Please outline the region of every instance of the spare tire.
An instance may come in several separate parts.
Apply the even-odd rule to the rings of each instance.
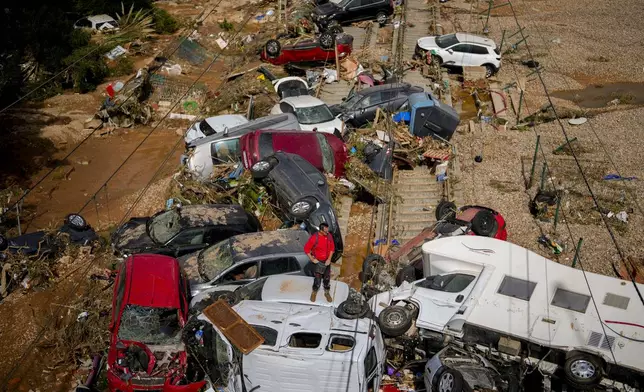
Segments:
[[[65,219],[64,224],[75,230],[80,231],[84,230],[88,228],[88,226],[87,222],[81,215],[71,213],[73,214],[68,214]]]
[[[322,49],[332,49],[334,45],[335,41],[335,34],[334,34],[330,32],[323,32],[319,37],[319,43]]]
[[[480,210],[474,217],[472,221],[472,230],[477,236],[493,237],[498,229],[498,225],[496,219],[494,215],[491,211],[487,210]]]
[[[437,206],[435,212],[435,216],[437,221],[444,220],[451,220],[455,218],[456,214],[457,207],[456,207],[455,203],[451,202],[447,200],[441,200]]]
[[[376,276],[376,272],[379,265],[384,265],[385,261],[383,257],[377,254],[370,254],[364,259],[362,267],[362,275],[361,280],[364,282],[371,280]]]
[[[390,337],[397,337],[402,335],[412,326],[412,318],[410,313],[403,306],[389,306],[382,311],[378,317],[378,321],[381,331],[386,335]]]
[[[395,281],[396,281],[396,285],[399,286],[404,282],[412,282],[416,280],[416,269],[415,267],[411,265],[407,265],[398,271]]]
[[[265,47],[266,52],[268,56],[272,58],[276,57],[280,54],[281,50],[281,45],[279,41],[274,39],[271,39],[266,42]]]

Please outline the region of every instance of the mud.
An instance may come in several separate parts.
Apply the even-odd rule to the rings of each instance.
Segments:
[[[213,225],[234,225],[243,224],[247,221],[247,217],[244,211],[237,206],[229,205],[193,205],[182,208],[181,217],[182,226],[184,223],[188,226],[198,226],[206,224]]]
[[[278,230],[280,231],[252,233],[241,236],[234,237],[232,245],[234,258],[240,260],[265,254],[274,254],[280,252],[286,253],[303,252],[303,248],[309,236],[308,233],[302,230]]]
[[[592,85],[580,90],[566,90],[553,92],[552,96],[568,100],[574,102],[579,106],[583,108],[601,108],[614,105],[608,103],[613,101],[617,104],[640,105],[644,105],[644,83],[640,83],[620,82],[621,83],[599,84]]]
[[[360,273],[362,270],[362,264],[368,253],[367,244],[372,243],[368,237],[370,231],[369,226],[371,222],[371,218],[372,206],[364,203],[357,202],[352,205],[350,215],[348,232],[345,238],[345,246],[342,258],[342,262],[340,276],[340,280],[346,283],[351,287],[357,290],[361,290],[361,280]]]

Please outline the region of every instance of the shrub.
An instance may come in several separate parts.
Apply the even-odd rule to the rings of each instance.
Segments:
[[[109,72],[110,76],[114,76],[114,77],[130,75],[134,72],[134,61],[129,57],[123,55],[116,59],[115,64],[111,67]]]
[[[100,84],[109,73],[109,70],[103,58],[106,49],[99,47],[97,50],[97,45],[91,44],[75,50],[73,53],[64,60],[66,66],[76,63],[68,72],[67,78],[76,92],[84,93],[95,90],[98,84]]]
[[[233,31],[234,27],[233,23],[229,22],[225,17],[224,21],[219,23],[219,27],[223,30],[227,32]]]
[[[153,12],[153,22],[154,28],[156,33],[161,34],[171,34],[177,31],[179,27],[179,24],[176,19],[171,16],[168,12],[164,10],[159,8],[155,8]]]

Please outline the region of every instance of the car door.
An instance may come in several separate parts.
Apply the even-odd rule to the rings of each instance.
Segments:
[[[350,22],[360,20],[365,18],[361,14],[363,7],[362,2],[366,0],[353,0],[345,6],[345,12],[340,16],[342,22]]]
[[[470,44],[470,48],[471,58],[469,62],[471,66],[480,66],[487,62],[487,59],[489,55],[489,52],[487,48],[482,46]]]
[[[468,53],[468,46],[470,45],[459,43],[448,48],[441,53],[443,60],[443,64],[448,65],[458,66],[462,66],[462,62],[464,57],[464,55]]]
[[[396,104],[396,100],[398,93],[399,89],[395,88],[390,88],[392,89],[385,90],[381,92],[381,97],[382,103],[380,107],[385,110],[389,112],[395,111],[398,107]]]
[[[362,101],[358,104],[358,112],[356,115],[356,120],[357,126],[363,125],[369,121],[373,120],[377,108],[381,101],[381,93],[378,91],[365,96]]]
[[[238,162],[241,158],[241,154],[239,138],[232,138],[212,143],[211,144],[211,156],[213,165],[215,165]]]
[[[207,228],[202,227],[198,228],[189,228],[180,232],[167,243],[166,246],[176,258],[177,257],[203,249],[208,245],[205,241],[206,229]]]
[[[455,65],[462,66],[471,66],[473,60],[472,45],[468,44],[459,44],[454,46],[453,50],[455,58]]]
[[[434,275],[415,283],[416,289],[412,297],[419,305],[420,310],[417,320],[417,326],[437,331],[442,331],[456,314],[464,312],[463,303],[469,295],[476,282],[476,273],[461,272],[438,275]]]

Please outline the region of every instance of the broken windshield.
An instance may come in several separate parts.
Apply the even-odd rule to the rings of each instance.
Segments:
[[[208,282],[214,279],[233,264],[232,248],[229,240],[227,239],[205,249],[199,254],[198,261],[199,274]]]
[[[181,231],[181,226],[179,222],[180,216],[178,210],[170,210],[153,217],[149,225],[149,235],[154,241],[160,244],[165,244],[177,234]]]
[[[455,34],[451,34],[447,35],[437,36],[435,40],[437,45],[441,48],[446,48],[459,43],[459,42]]]
[[[149,345],[171,345],[180,343],[181,339],[179,320],[178,309],[166,308],[156,308],[144,307],[136,305],[127,305],[124,310],[121,319],[118,336],[120,339],[139,342]]]
[[[295,108],[295,113],[299,123],[302,124],[315,124],[327,122],[332,121],[334,117],[330,110],[326,104],[316,106],[299,108]]]

